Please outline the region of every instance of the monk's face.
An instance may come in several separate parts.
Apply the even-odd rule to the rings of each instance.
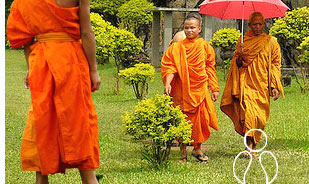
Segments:
[[[186,20],[184,24],[184,30],[185,34],[188,39],[193,39],[198,38],[199,34],[201,31],[201,27],[198,20],[194,19],[188,19],[190,20]]]
[[[264,32],[265,24],[265,23],[262,17],[260,16],[256,16],[254,17],[253,17],[251,22],[250,22],[249,26],[253,33],[257,36],[263,33]]]

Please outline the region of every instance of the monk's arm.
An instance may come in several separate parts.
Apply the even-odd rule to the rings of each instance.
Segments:
[[[27,70],[25,78],[25,88],[27,88],[28,90],[29,86],[28,82],[29,68],[29,56],[31,52],[30,46],[32,45],[34,41],[32,40],[25,45],[24,46],[24,53],[26,61],[27,66]]]
[[[90,75],[92,84],[92,89],[90,90],[94,91],[98,90],[101,82],[101,80],[99,76],[97,71],[96,54],[96,43],[94,33],[91,26],[90,19],[90,4],[89,0],[80,0],[79,5],[80,3],[80,8],[79,13],[80,17],[81,33],[82,45],[89,64]]]
[[[171,83],[173,79],[175,74],[168,74],[166,77],[165,81],[164,85],[165,84],[164,88],[166,88],[164,90],[165,94],[169,95],[171,92]]]
[[[279,98],[279,91],[283,92],[282,86],[280,80],[281,74],[280,70],[281,66],[281,53],[279,44],[276,42],[275,41],[274,46],[271,55],[272,60],[271,63],[271,82],[270,80],[271,92],[272,96],[274,99],[275,100]]]
[[[216,65],[215,58],[215,53],[213,48],[209,45],[209,47],[207,49],[206,67],[206,72],[208,76],[209,89],[213,92],[217,92],[219,91],[219,87],[218,80],[216,74],[215,63]]]

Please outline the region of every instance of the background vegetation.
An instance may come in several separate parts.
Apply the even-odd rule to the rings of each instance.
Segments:
[[[176,148],[172,148],[170,166],[161,170],[152,169],[146,160],[142,160],[141,143],[123,134],[121,130],[122,121],[121,116],[127,111],[132,112],[137,101],[131,86],[123,86],[123,92],[115,96],[112,92],[115,66],[111,64],[99,65],[99,70],[102,81],[102,87],[98,92],[92,93],[99,120],[100,166],[96,173],[104,176],[100,183],[123,184],[143,184],[147,183],[158,184],[177,184],[210,183],[222,184],[231,183],[237,183],[233,177],[232,166],[235,156],[245,148],[242,138],[234,131],[232,122],[219,109],[219,101],[215,103],[218,115],[220,130],[213,132],[209,140],[203,145],[205,152],[210,158],[209,164],[198,163],[194,157],[188,157],[188,163],[179,163],[180,151]],[[291,87],[285,87],[286,98],[271,103],[271,117],[268,125],[265,130],[268,137],[268,144],[265,150],[273,152],[279,162],[279,171],[278,176],[274,183],[286,184],[297,183],[308,183],[309,169],[307,165],[309,161],[309,125],[308,106],[309,96],[301,94],[295,84],[294,78]],[[20,167],[19,155],[21,139],[24,127],[27,112],[30,102],[30,92],[24,88],[23,81],[26,69],[22,51],[6,50],[5,92],[6,104],[5,114],[6,132],[5,180],[7,184],[26,183],[34,183],[35,173],[22,171]],[[50,176],[50,183],[76,184],[81,183],[77,169],[71,169],[64,175],[58,174]],[[265,183],[265,176],[256,159],[247,175],[247,183]],[[156,73],[154,79],[149,85],[149,97],[163,93],[163,86],[160,77],[160,73]],[[269,156],[265,156],[265,166],[270,176],[274,176],[275,165]],[[239,177],[244,171],[248,160],[240,159],[237,163],[237,173]],[[223,72],[218,69],[218,75],[221,93],[224,87]],[[188,147],[190,152],[192,147]]]

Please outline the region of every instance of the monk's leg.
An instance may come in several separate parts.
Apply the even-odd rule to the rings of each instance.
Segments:
[[[181,143],[180,145],[181,155],[181,159],[187,159],[187,153],[186,146],[187,148],[186,144]]]
[[[41,172],[36,172],[36,184],[49,184],[48,179],[48,175],[42,175]]]
[[[251,137],[247,136],[246,138],[247,146],[251,149],[253,149],[253,146],[254,142],[253,137]]]
[[[79,170],[82,181],[82,184],[99,184],[96,177],[95,172],[94,170]]]
[[[193,143],[194,149],[192,151],[192,155],[196,157],[198,157],[196,158],[202,162],[207,161],[208,161],[208,157],[205,155],[203,153],[201,149],[201,143]]]

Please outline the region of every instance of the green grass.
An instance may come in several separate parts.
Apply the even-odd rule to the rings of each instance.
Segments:
[[[233,176],[232,167],[235,156],[244,149],[243,138],[235,132],[232,123],[219,109],[219,101],[215,103],[218,115],[220,130],[213,132],[209,140],[203,145],[206,149],[206,154],[211,158],[208,164],[197,163],[193,157],[189,157],[189,163],[178,163],[179,153],[178,149],[174,148],[171,153],[171,161],[169,167],[159,170],[153,170],[146,161],[141,159],[141,144],[124,135],[121,131],[121,117],[125,111],[132,111],[133,106],[138,103],[130,86],[122,85],[121,94],[117,96],[113,95],[114,75],[115,69],[110,63],[99,67],[102,84],[100,91],[93,93],[93,98],[99,119],[100,166],[96,173],[104,176],[100,183],[131,184],[140,184],[144,183],[157,184],[216,183],[238,183]],[[268,136],[268,146],[264,149],[273,152],[278,161],[279,167],[278,176],[274,183],[293,183],[297,184],[309,183],[308,179],[309,173],[308,165],[309,161],[309,123],[308,108],[309,96],[300,94],[297,84],[293,80],[292,87],[285,87],[286,98],[271,103],[271,117],[265,131]],[[6,147],[5,165],[6,183],[18,184],[23,183],[35,183],[35,173],[21,170],[19,158],[20,146],[28,108],[30,101],[30,92],[24,88],[23,81],[26,69],[23,52],[7,50],[6,55],[5,93],[6,98],[5,127]],[[66,175],[58,174],[49,176],[51,184],[60,183],[69,184],[81,183],[77,169],[69,169]],[[246,178],[247,183],[265,183],[265,176],[257,160],[254,160]],[[149,97],[164,92],[159,72],[155,74],[155,79],[150,85]],[[274,176],[275,165],[270,156],[266,155],[263,163],[270,176]],[[236,171],[240,179],[249,160],[239,159],[237,163]],[[223,72],[218,70],[218,76],[222,93],[224,85]]]

